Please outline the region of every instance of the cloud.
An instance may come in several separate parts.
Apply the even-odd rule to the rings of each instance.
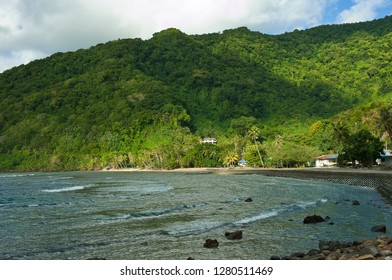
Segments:
[[[387,5],[386,0],[352,0],[353,4],[350,8],[343,11],[338,15],[338,23],[352,23],[365,21],[372,20],[376,18],[378,9],[385,8]]]
[[[61,51],[71,51],[81,48],[87,48],[96,44],[120,38],[132,38],[139,37],[147,40],[154,33],[170,27],[178,28],[189,34],[201,34],[221,31],[242,26],[246,26],[255,31],[272,34],[307,28],[321,24],[326,10],[332,6],[336,6],[339,1],[334,0],[201,0],[54,0],[0,0],[0,67],[0,72],[12,66],[27,62],[32,59],[39,58]],[[341,16],[346,19],[355,14],[364,12],[364,3],[373,10],[380,6],[383,0],[365,1],[356,0],[353,7]]]

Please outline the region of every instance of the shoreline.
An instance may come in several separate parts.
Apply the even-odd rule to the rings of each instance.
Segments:
[[[360,169],[331,167],[317,168],[263,168],[241,167],[199,167],[197,168],[158,169],[125,168],[115,169],[85,170],[66,170],[60,171],[40,170],[10,171],[0,171],[4,173],[39,172],[127,172],[143,172],[166,173],[181,173],[204,174],[239,175],[256,174],[267,176],[291,178],[305,180],[313,180],[371,188],[376,190],[385,200],[388,204],[392,205],[392,169]]]

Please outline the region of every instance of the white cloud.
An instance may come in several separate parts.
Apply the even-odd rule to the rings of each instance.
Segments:
[[[40,58],[58,51],[71,51],[115,39],[140,37],[147,40],[154,33],[170,27],[178,28],[189,34],[198,34],[216,32],[245,25],[252,30],[268,33],[280,33],[298,28],[306,28],[321,24],[327,8],[335,7],[340,0],[236,0],[68,0],[0,0],[0,57],[0,72],[14,65],[26,63],[28,59]],[[373,11],[383,0],[365,1],[356,0],[356,6],[341,16],[347,18],[350,14],[363,13],[363,6],[365,2]]]
[[[29,50],[23,50],[21,51],[13,51],[9,53],[1,55],[0,56],[0,73],[5,70],[13,67],[17,65],[26,64],[32,61],[37,59],[46,57],[47,55],[48,54],[39,51]]]
[[[378,9],[383,8],[387,6],[386,0],[352,0],[353,4],[350,8],[343,11],[338,15],[338,23],[352,23],[365,21],[372,20],[377,16]]]

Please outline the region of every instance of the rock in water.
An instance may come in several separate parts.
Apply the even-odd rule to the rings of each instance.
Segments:
[[[250,197],[246,199],[245,202],[252,202],[254,200]]]
[[[357,200],[353,200],[352,203],[352,205],[359,206],[360,204],[361,203]]]
[[[242,231],[237,231],[233,232],[226,232],[225,235],[227,239],[232,240],[238,240],[242,239]]]
[[[207,248],[217,248],[219,244],[219,243],[216,239],[212,240],[214,239],[207,239],[204,244],[204,247]]]
[[[317,223],[326,222],[325,219],[320,216],[316,215],[312,215],[314,216],[309,216],[305,217],[304,221],[302,222],[305,224],[312,224]]]
[[[386,226],[384,225],[376,225],[372,227],[371,230],[373,232],[379,232],[386,233]]]

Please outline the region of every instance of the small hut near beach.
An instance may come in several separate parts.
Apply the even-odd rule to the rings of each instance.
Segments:
[[[323,155],[316,158],[315,159],[315,166],[318,167],[328,167],[337,166],[338,154],[332,154],[330,155]]]

